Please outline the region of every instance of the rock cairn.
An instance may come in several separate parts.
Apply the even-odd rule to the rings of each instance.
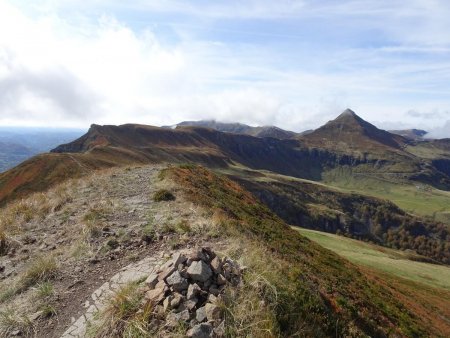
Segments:
[[[158,272],[149,276],[146,281],[145,303],[151,302],[157,313],[165,314],[165,325],[167,329],[178,327],[180,323],[186,324],[189,328],[186,335],[193,338],[214,337],[225,336],[225,324],[222,310],[220,306],[224,290],[229,285],[236,286],[240,285],[243,269],[237,263],[229,258],[220,258],[209,248],[195,249],[185,253],[175,253],[170,260],[163,265]]]

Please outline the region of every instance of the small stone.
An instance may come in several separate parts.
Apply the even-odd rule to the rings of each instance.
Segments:
[[[164,280],[158,280],[157,284],[155,285],[155,289],[163,289],[167,286]]]
[[[204,290],[208,290],[212,283],[212,282],[209,278],[208,280],[204,282],[203,287]]]
[[[177,293],[175,293],[172,300],[171,300],[170,304],[171,308],[177,308],[179,306],[181,302],[184,298],[181,294]]]
[[[218,296],[220,293],[219,288],[218,290],[217,285],[212,285],[209,289],[209,293],[215,296]]]
[[[178,323],[182,321],[186,322],[190,319],[190,315],[188,310],[185,310],[178,313],[171,312],[167,317],[167,323],[168,325],[173,327],[178,325]]]
[[[209,303],[208,302],[205,306],[206,314],[208,321],[216,321],[220,319],[221,317],[221,312],[220,308],[216,305]]]
[[[161,302],[164,298],[164,293],[165,295],[164,289],[160,288],[156,288],[152,290],[146,292],[145,297],[148,300],[155,304],[157,304]]]
[[[195,249],[189,254],[188,259],[190,259],[192,261],[201,261],[199,260],[206,261],[207,259],[207,258],[203,252],[201,251],[203,250]]]
[[[199,295],[201,291],[201,289],[198,285],[194,283],[195,284],[190,284],[188,288],[187,295],[187,299],[192,299]]]
[[[174,266],[169,266],[162,270],[163,271],[159,274],[159,278],[160,280],[164,280],[168,277],[174,272],[176,271],[176,267]]]
[[[205,282],[212,276],[212,272],[209,266],[204,262],[200,260],[201,261],[194,261],[188,269],[187,272],[190,277],[194,280],[196,281]]]
[[[200,323],[202,324],[195,325],[192,329],[188,330],[187,335],[187,337],[194,338],[207,338],[212,337],[213,332],[213,328],[211,324],[207,323]]]
[[[150,289],[150,290],[154,289],[156,285],[158,282],[158,275],[153,273],[154,274],[149,275],[145,282],[145,283]]]
[[[180,265],[178,264],[183,264],[187,259],[183,254],[179,253],[175,253],[172,258],[173,264],[173,266],[177,267]]]
[[[214,273],[219,274],[221,273],[221,264],[220,259],[216,256],[211,262],[210,264]]]
[[[206,320],[206,310],[205,306],[204,306],[197,309],[196,314],[196,320],[200,323]]]
[[[188,301],[184,302],[184,306],[189,310],[192,311],[196,306],[198,302],[198,299],[196,298],[192,298],[194,299],[186,300]]]
[[[167,284],[171,286],[172,286],[173,290],[176,291],[182,291],[187,289],[189,284],[188,283],[187,279],[181,276],[179,271],[176,271],[170,275],[166,280]]]
[[[214,294],[209,294],[207,299],[209,303],[216,303],[217,301],[217,296],[213,295]]]
[[[223,275],[221,274],[220,273],[217,277],[217,284],[220,285],[224,285],[228,282],[227,281]]]
[[[164,299],[163,304],[164,312],[168,311],[170,309],[171,305],[171,301],[173,297],[171,296],[169,296]]]

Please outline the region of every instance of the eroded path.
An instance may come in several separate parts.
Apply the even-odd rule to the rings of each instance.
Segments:
[[[104,283],[101,287],[97,289],[91,294],[90,299],[86,300],[84,307],[86,308],[86,312],[75,321],[63,334],[60,338],[78,338],[85,337],[87,328],[94,320],[94,316],[97,312],[101,312],[107,304],[112,294],[118,290],[123,286],[129,283],[141,280],[147,278],[151,273],[156,273],[164,261],[164,254],[156,253],[154,257],[148,257],[138,262],[129,265],[123,268],[108,281]],[[160,256],[159,259],[155,256]]]

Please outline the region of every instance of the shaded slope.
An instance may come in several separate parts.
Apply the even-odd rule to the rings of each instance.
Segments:
[[[426,322],[407,304],[398,299],[390,290],[371,278],[352,264],[306,239],[288,226],[234,182],[197,167],[183,167],[179,169],[172,169],[168,172],[174,180],[186,189],[186,192],[193,202],[199,203],[217,214],[221,214],[222,233],[249,239],[258,245],[268,248],[270,255],[261,259],[277,262],[278,267],[276,273],[283,273],[283,279],[276,284],[280,305],[276,314],[282,336],[292,336],[302,331],[301,335],[322,337],[327,336],[354,336],[367,335],[381,337],[390,335],[407,336],[443,335],[440,326]],[[443,317],[439,322],[448,330],[448,324]]]

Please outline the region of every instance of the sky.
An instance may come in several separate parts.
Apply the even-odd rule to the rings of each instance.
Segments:
[[[450,137],[450,0],[253,0],[193,1],[165,0],[143,1],[95,0],[85,1],[63,0],[0,0],[0,125],[86,128],[92,123],[105,124],[139,123],[155,125],[171,125],[184,120],[213,119],[225,122],[236,121],[253,125],[274,125],[296,131],[315,128],[332,119],[345,109],[350,108],[363,118],[385,129],[418,128],[430,130],[433,137]]]

